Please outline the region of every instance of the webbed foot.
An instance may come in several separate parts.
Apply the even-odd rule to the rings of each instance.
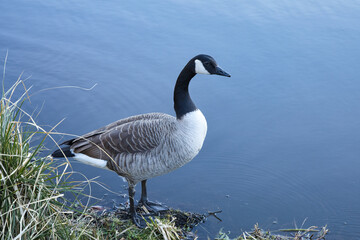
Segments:
[[[142,229],[146,227],[147,226],[146,222],[142,216],[136,213],[135,213],[133,214],[132,215],[132,220],[133,222],[137,227]]]
[[[160,204],[162,203],[157,203],[146,200],[147,201],[140,201],[139,204],[141,206],[145,206],[147,210],[153,213],[157,213],[155,214],[162,212],[167,211],[170,209],[164,205]]]

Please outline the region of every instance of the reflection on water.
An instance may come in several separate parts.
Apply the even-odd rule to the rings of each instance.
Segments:
[[[173,173],[149,181],[150,197],[176,207],[192,211],[223,210],[221,223],[212,218],[198,230],[202,236],[213,236],[221,227],[235,234],[249,229],[258,221],[263,228],[276,229],[293,226],[295,220],[299,226],[307,217],[307,226],[328,224],[333,239],[353,239],[360,235],[359,174],[360,110],[358,106],[360,98],[359,70],[358,65],[360,32],[357,26],[360,19],[360,3],[333,0],[324,2],[300,1],[263,2],[259,1],[173,1],[166,3],[141,3],[110,1],[105,2],[85,1],[51,2],[40,1],[24,1],[0,2],[0,53],[3,57],[9,51],[6,73],[7,86],[24,70],[26,77],[30,75],[34,91],[59,86],[74,86],[89,87],[98,84],[93,90],[65,89],[51,90],[34,95],[31,100],[30,110],[44,106],[38,120],[42,124],[54,125],[65,117],[58,130],[64,132],[82,134],[126,116],[149,112],[164,112],[173,114],[172,91],[177,75],[188,60],[198,53],[206,53],[215,57],[221,66],[232,74],[231,80],[213,76],[197,76],[191,83],[190,90],[193,99],[207,118],[209,130],[203,149],[194,161]],[[114,191],[123,191],[124,183],[116,175],[73,162],[74,170],[85,173],[89,178],[100,175],[100,180]],[[105,201],[124,201],[120,196],[109,194]],[[106,192],[95,187],[96,195],[101,196]]]

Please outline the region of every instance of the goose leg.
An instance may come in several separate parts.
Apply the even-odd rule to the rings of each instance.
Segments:
[[[129,197],[130,207],[129,211],[131,215],[132,220],[135,225],[140,228],[144,228],[145,226],[140,223],[142,222],[140,217],[136,212],[135,206],[134,204],[135,188],[134,188],[135,186],[131,184],[129,184],[128,193],[129,193]]]
[[[162,211],[165,211],[169,210],[168,208],[159,203],[152,202],[148,200],[147,195],[147,191],[146,184],[147,180],[143,180],[141,183],[142,189],[140,201],[139,203],[144,206],[150,211],[154,213],[158,213]]]

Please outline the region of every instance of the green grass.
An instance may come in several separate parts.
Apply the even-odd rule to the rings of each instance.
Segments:
[[[28,92],[23,83],[19,78],[9,90],[3,91],[0,103],[0,203],[1,207],[0,218],[0,239],[39,239],[50,238],[57,239],[62,238],[66,235],[71,236],[72,232],[65,229],[64,228],[68,220],[63,213],[69,210],[57,200],[61,199],[66,202],[62,194],[66,191],[71,191],[75,185],[70,187],[64,180],[69,176],[66,172],[67,164],[66,162],[59,166],[55,166],[52,159],[45,157],[41,157],[40,154],[43,149],[43,141],[50,135],[34,122],[32,116],[23,111],[21,108],[26,98]],[[13,99],[14,94],[20,86],[24,86],[23,94],[17,99]],[[34,146],[31,146],[32,141],[35,137],[40,139],[40,143]],[[60,168],[64,170],[59,172]]]
[[[164,218],[152,218],[147,220],[147,227],[143,229],[138,228],[129,220],[110,212],[99,215],[92,213],[88,215],[93,217],[81,220],[83,223],[88,225],[87,229],[92,232],[93,236],[99,239],[122,239],[120,238],[129,239],[140,239],[159,240],[166,239],[171,240],[184,239],[184,232],[179,228],[175,226],[174,219]]]

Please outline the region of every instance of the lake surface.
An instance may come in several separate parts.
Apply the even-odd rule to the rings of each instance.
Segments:
[[[190,92],[195,103],[202,111],[208,120],[208,133],[202,151],[192,162],[172,173],[150,180],[148,186],[150,198],[184,210],[203,212],[222,209],[221,222],[212,217],[197,229],[202,239],[209,235],[212,239],[221,227],[233,237],[244,230],[249,231],[257,221],[262,228],[273,230],[298,226],[306,219],[305,227],[328,225],[331,231],[328,239],[360,239],[360,233],[360,26],[360,2],[335,0],[321,1],[221,1],[217,0],[201,1],[136,2],[132,1],[15,1],[0,1],[0,58],[2,66],[8,50],[5,85],[10,86],[23,71],[24,78],[31,76],[26,85],[33,85],[31,101],[26,107],[29,111],[42,110],[37,120],[40,125],[53,126],[66,117],[56,129],[60,132],[80,135],[121,118],[146,112],[165,112],[173,115],[172,91],[178,74],[189,59],[202,52],[214,57],[222,68],[231,74],[231,78],[216,76],[196,76],[191,83]],[[73,162],[73,170],[84,174],[89,178],[96,177],[114,192],[125,193],[126,184],[114,173]],[[103,204],[124,202],[125,198],[109,193],[104,197]],[[90,92],[76,88],[62,88],[38,92],[43,89],[65,86],[89,88],[96,85]],[[101,198],[107,192],[94,184],[92,194]],[[52,151],[56,147],[49,140],[48,146]]]

